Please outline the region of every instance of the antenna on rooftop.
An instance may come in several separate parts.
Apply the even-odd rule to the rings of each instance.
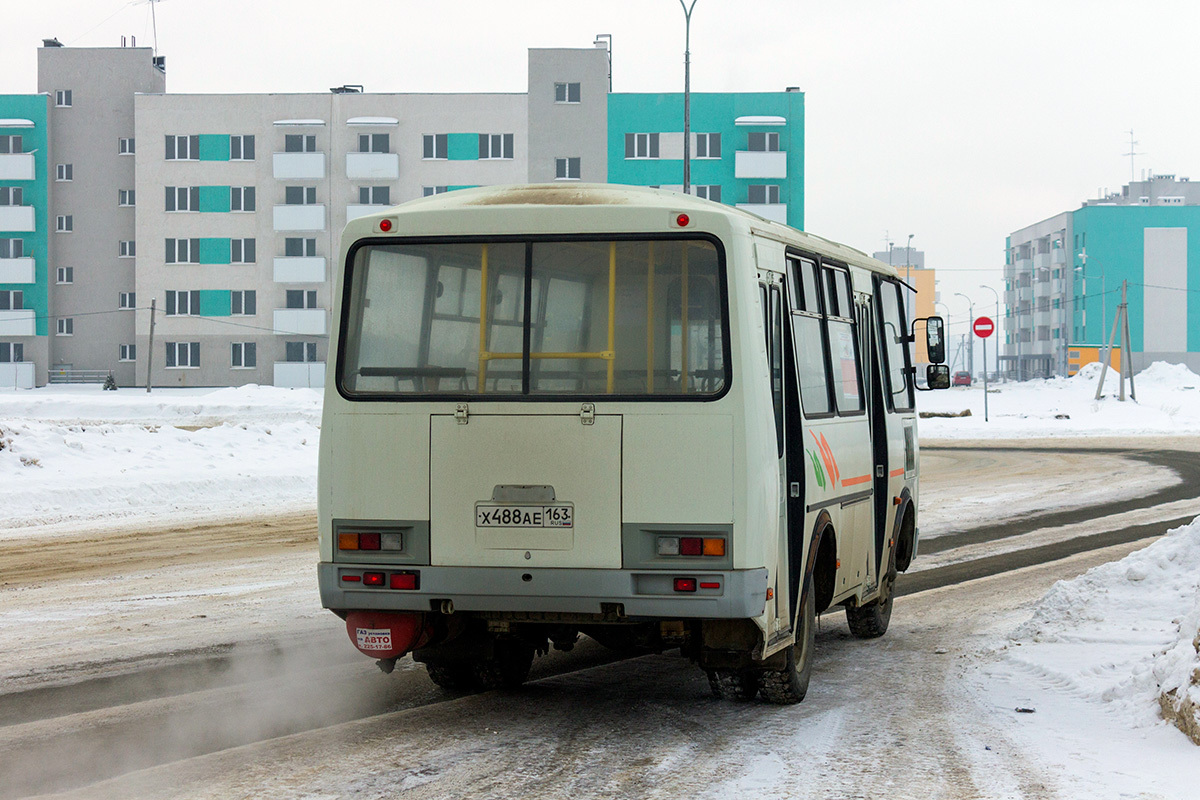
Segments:
[[[1131,183],[1135,182],[1135,174],[1134,159],[1136,155],[1144,154],[1144,152],[1136,152],[1135,148],[1139,143],[1133,139],[1134,133],[1132,129],[1128,131],[1130,138],[1130,148],[1129,152],[1123,155],[1129,156],[1131,160]]]
[[[161,2],[164,0],[134,0],[134,4],[140,4],[144,3],[150,6],[152,21],[154,48],[153,54],[157,56],[158,52],[157,33],[155,7],[156,4]]]

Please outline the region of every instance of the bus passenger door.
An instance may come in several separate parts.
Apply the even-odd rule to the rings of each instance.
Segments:
[[[799,500],[799,478],[789,472],[787,436],[789,418],[785,411],[785,364],[784,353],[786,317],[782,283],[774,281],[771,285],[759,284],[765,324],[766,348],[770,375],[777,458],[779,462],[779,502],[777,530],[777,569],[774,589],[776,600],[776,622],[774,634],[789,633],[794,613],[792,593],[790,589],[791,577],[797,569],[792,564],[795,548],[791,529],[803,520],[803,512],[792,510],[791,505]],[[784,564],[790,565],[786,572],[783,568]],[[792,486],[798,487],[794,494]]]
[[[871,302],[858,305],[858,317],[861,351],[863,355],[863,368],[864,388],[870,425],[872,456],[873,514],[875,581],[879,581],[886,572],[886,565],[882,564],[884,548],[887,539],[889,500],[890,494],[888,490],[890,466],[888,456],[888,442],[886,408],[882,385],[881,360],[877,331]]]

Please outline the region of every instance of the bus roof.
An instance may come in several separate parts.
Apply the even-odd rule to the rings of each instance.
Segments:
[[[371,216],[380,218],[400,214],[475,208],[482,206],[635,206],[667,208],[673,211],[695,210],[710,213],[716,212],[743,219],[754,231],[810,252],[893,277],[900,275],[893,267],[854,248],[788,226],[735,207],[668,190],[628,185],[583,183],[520,184],[465,188],[417,199]]]

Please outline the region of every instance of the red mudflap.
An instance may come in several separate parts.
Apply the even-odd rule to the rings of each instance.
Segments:
[[[431,636],[431,628],[426,624],[425,613],[416,612],[352,611],[346,617],[347,632],[351,640],[362,653],[375,659],[386,659],[399,657],[412,650],[425,644]]]

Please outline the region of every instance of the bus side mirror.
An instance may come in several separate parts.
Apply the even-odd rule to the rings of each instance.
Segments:
[[[932,316],[925,319],[926,327],[926,340],[928,357],[931,364],[936,365],[944,364],[946,357],[944,330],[944,320],[939,316]]]
[[[951,385],[950,371],[949,366],[942,364],[931,364],[927,366],[926,375],[926,379],[927,387],[932,390],[948,389]]]

